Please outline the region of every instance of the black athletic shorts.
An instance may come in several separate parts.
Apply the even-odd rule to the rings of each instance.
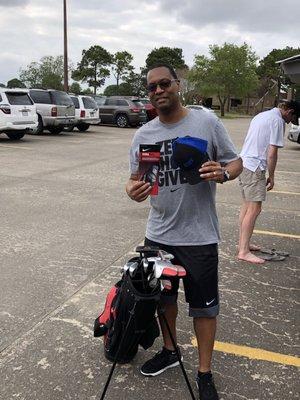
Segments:
[[[198,246],[170,246],[155,242],[145,238],[145,245],[158,247],[174,255],[172,263],[180,265],[186,269],[187,273],[183,280],[186,301],[189,305],[189,316],[194,317],[214,317],[218,315],[219,311],[218,278],[218,244],[213,244]],[[177,302],[179,283],[179,278],[171,278],[172,290],[162,290],[161,302],[164,304],[173,304]]]

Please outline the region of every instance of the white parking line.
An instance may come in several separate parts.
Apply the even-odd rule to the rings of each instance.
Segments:
[[[281,191],[272,190],[267,193],[276,193],[281,194],[296,195],[300,195],[300,193],[298,192],[282,191]]]
[[[32,148],[20,146],[10,145],[6,145],[0,144],[0,147],[15,149],[19,149],[32,150]]]
[[[299,175],[300,173],[300,172],[294,171],[280,170],[276,170],[276,173],[283,173],[294,174]]]

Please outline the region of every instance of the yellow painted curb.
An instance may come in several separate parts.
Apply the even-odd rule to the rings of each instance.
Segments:
[[[278,353],[272,352],[257,348],[253,348],[245,346],[228,343],[223,342],[215,341],[214,350],[217,351],[247,358],[265,361],[298,367],[300,367],[300,358],[293,356],[286,355]],[[197,342],[195,337],[193,337],[191,342],[194,347],[197,347]]]
[[[256,228],[253,232],[253,233],[258,234],[269,235],[274,236],[285,237],[289,238],[300,239],[300,235],[290,234],[283,233],[270,231],[260,230],[256,230]]]

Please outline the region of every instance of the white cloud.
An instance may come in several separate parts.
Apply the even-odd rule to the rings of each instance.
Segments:
[[[127,0],[114,0],[99,2],[99,0],[68,0],[68,32],[69,58],[75,64],[80,61],[82,50],[96,44],[101,46],[113,53],[124,49],[132,53],[136,68],[143,66],[148,53],[155,47],[166,46],[182,48],[186,63],[192,66],[194,54],[208,54],[208,45],[213,44],[221,44],[225,41],[241,45],[245,40],[261,58],[274,48],[281,48],[287,46],[298,47],[300,34],[299,14],[300,4],[298,0],[286,0],[282,3],[277,0],[225,0],[216,0],[212,2],[208,0]],[[0,67],[0,82],[6,82],[10,79],[18,76],[20,67],[24,67],[33,61],[37,61],[45,55],[58,55],[63,53],[62,0],[52,0],[48,2],[37,0],[0,0],[1,26],[0,46],[1,50]]]

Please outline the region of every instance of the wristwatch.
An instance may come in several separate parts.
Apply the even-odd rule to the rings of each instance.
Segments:
[[[228,181],[229,179],[230,181],[230,173],[225,169],[223,169],[223,183]]]

